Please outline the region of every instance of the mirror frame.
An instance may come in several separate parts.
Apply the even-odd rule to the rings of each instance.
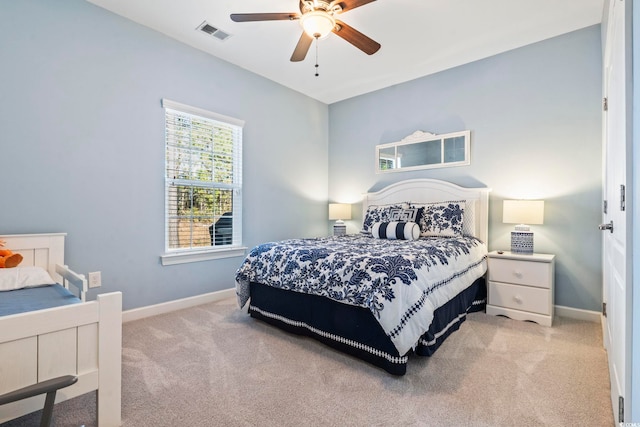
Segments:
[[[402,172],[407,171],[448,167],[463,166],[470,164],[470,129],[463,131],[439,135],[428,132],[417,131],[399,141],[385,144],[376,145],[375,163],[375,169],[376,173]],[[393,148],[394,152],[394,159],[398,158],[398,147],[413,144],[428,142],[432,141],[440,141],[441,147],[441,161],[436,163],[414,166],[389,169],[380,169],[380,162],[381,158],[380,155],[382,150]],[[464,160],[453,162],[444,162],[444,140],[464,136]]]

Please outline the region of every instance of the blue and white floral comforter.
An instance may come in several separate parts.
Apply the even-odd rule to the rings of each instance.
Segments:
[[[420,338],[428,329],[432,321],[434,311],[465,289],[486,272],[487,246],[477,239],[470,237],[430,237],[412,241],[375,239],[368,235],[351,235],[338,237],[287,240],[275,243],[267,243],[257,246],[248,254],[236,275],[236,289],[240,308],[249,300],[249,282],[256,282],[283,289],[327,297],[346,304],[368,308],[374,315],[401,355],[414,348]]]

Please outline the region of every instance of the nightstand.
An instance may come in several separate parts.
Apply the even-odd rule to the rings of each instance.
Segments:
[[[530,320],[546,326],[552,326],[554,311],[554,279],[555,255],[543,254],[522,255],[505,251],[500,255],[497,251],[493,251],[488,254],[488,301],[486,307],[487,314],[496,315],[504,315],[516,320]]]

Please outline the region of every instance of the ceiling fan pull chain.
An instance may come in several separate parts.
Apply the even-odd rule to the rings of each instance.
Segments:
[[[316,55],[316,59],[315,70],[316,68],[315,76],[317,77],[319,76],[318,69],[319,65],[318,64],[318,41],[319,39],[316,35],[315,39]]]

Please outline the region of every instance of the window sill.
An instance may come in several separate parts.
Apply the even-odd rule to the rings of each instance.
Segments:
[[[178,252],[172,253],[166,253],[160,256],[161,262],[163,266],[195,262],[219,259],[244,256],[247,247],[233,247],[226,249],[205,250],[199,251]]]

